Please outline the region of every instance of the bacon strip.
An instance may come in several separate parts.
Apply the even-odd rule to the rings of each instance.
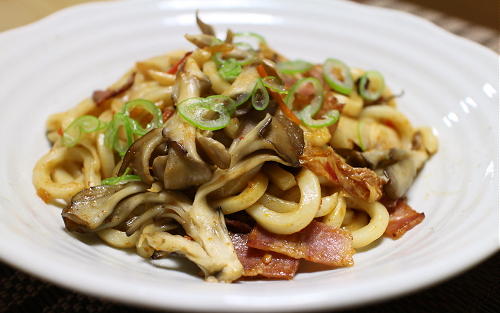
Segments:
[[[370,202],[378,200],[382,195],[382,188],[384,181],[373,171],[367,168],[356,168],[349,165],[330,147],[325,148],[311,147],[307,147],[301,159],[301,161],[305,167],[312,171],[317,175],[325,179],[335,185],[339,186],[351,196],[357,198]]]
[[[277,252],[295,258],[302,258],[312,262],[338,267],[343,266],[352,266],[354,249],[352,247],[352,235],[348,232],[341,229],[332,227],[320,222],[313,221],[304,229],[296,233],[289,235],[279,235],[271,233],[256,226],[249,235],[248,240],[248,246],[263,250]]]
[[[297,271],[299,264],[299,260],[280,254],[272,252],[268,252],[252,248],[247,246],[248,234],[239,234],[231,233],[230,236],[238,258],[244,268],[244,272],[243,276],[263,276],[268,278],[281,279],[292,279]]]
[[[417,225],[422,222],[425,217],[425,213],[419,213],[414,210],[407,204],[406,199],[402,198],[397,201],[394,205],[388,205],[386,206],[389,212],[389,223],[384,235],[393,239],[398,239],[402,236],[408,231]]]
[[[136,73],[135,72],[130,75],[130,76],[126,82],[120,87],[116,89],[97,90],[93,92],[92,97],[93,100],[96,105],[99,106],[105,102],[107,100],[114,97],[119,94],[127,90],[133,86],[134,81]]]

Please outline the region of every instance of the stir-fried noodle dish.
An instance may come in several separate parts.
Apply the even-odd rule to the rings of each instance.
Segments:
[[[437,150],[437,140],[429,127],[414,127],[406,116],[397,109],[395,94],[385,85],[383,75],[379,71],[354,68],[335,58],[327,58],[320,64],[288,59],[272,49],[263,37],[254,33],[234,33],[229,29],[224,39],[216,38],[213,27],[197,18],[202,34],[185,36],[196,48],[191,51],[176,51],[139,62],[120,79],[107,89],[94,91],[92,96],[67,111],[50,116],[47,123],[47,136],[53,147],[36,163],[32,178],[38,194],[45,202],[63,206],[62,215],[67,231],[94,234],[113,247],[133,250],[148,260],[165,258],[172,254],[184,256],[200,268],[206,280],[228,282],[252,276],[274,279],[292,279],[296,273],[300,262],[314,262],[334,268],[352,266],[355,249],[366,247],[383,236],[397,239],[424,220],[424,214],[416,212],[407,203],[406,194],[420,169]]]

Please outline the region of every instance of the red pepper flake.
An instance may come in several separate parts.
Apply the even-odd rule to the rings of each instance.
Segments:
[[[175,110],[173,108],[169,107],[165,109],[162,114],[163,122],[165,122],[174,114]]]
[[[180,66],[185,63],[186,59],[192,54],[192,51],[191,51],[189,52],[188,52],[174,65],[166,72],[169,74],[176,74]]]
[[[57,134],[60,134],[58,135],[63,136],[63,131],[62,127],[59,127],[57,130]]]
[[[391,128],[396,129],[397,129],[392,121],[387,120],[383,122],[383,124]]]

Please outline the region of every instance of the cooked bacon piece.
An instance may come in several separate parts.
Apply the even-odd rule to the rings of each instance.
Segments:
[[[248,240],[248,246],[259,249],[281,253],[288,256],[296,258],[302,258],[312,262],[338,267],[343,266],[352,266],[354,249],[352,247],[352,235],[347,231],[337,228],[332,227],[320,222],[312,221],[306,228],[296,233],[288,235],[280,235],[271,233],[259,227],[255,227],[249,235]]]
[[[349,165],[330,147],[321,148],[315,147],[307,147],[301,158],[301,163],[307,168],[312,171],[317,175],[325,179],[334,185],[339,186],[351,196],[357,198],[370,202],[378,200],[382,195],[382,188],[384,181],[373,171],[367,168],[356,168]]]
[[[393,239],[398,239],[408,231],[417,225],[422,222],[425,217],[425,213],[419,213],[414,210],[407,204],[406,199],[400,198],[395,204],[386,206],[389,212],[389,223],[384,235]]]
[[[307,72],[306,72],[304,76],[308,77],[312,77],[316,78],[322,82],[325,86],[325,87],[329,86],[324,82],[323,75],[323,66],[320,64],[316,64]]]
[[[132,87],[135,77],[136,73],[135,72],[130,75],[130,76],[126,82],[120,87],[116,89],[98,90],[94,91],[92,95],[92,98],[95,104],[98,106],[102,104],[107,100],[111,98],[116,96]]]
[[[248,234],[239,234],[231,233],[230,236],[238,258],[244,268],[244,272],[243,276],[263,276],[268,278],[281,279],[292,279],[297,271],[299,264],[299,260],[277,253],[264,251],[249,247],[247,246]]]

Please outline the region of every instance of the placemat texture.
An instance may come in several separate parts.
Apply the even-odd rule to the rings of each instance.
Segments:
[[[344,313],[434,313],[439,312],[462,313],[500,313],[500,253],[498,253],[473,269],[453,279],[434,287],[390,301],[350,310],[340,311]],[[128,313],[153,313],[153,311],[117,304],[73,292],[38,280],[4,265],[0,264],[0,313],[40,312],[45,313]]]
[[[443,28],[455,34],[476,42],[500,53],[500,1],[496,0],[492,1],[491,10],[496,11],[496,21],[487,24],[494,24],[494,28],[486,27],[454,16],[448,15],[442,12],[410,2],[397,0],[353,0],[356,2],[381,7],[389,8],[398,10],[413,14],[426,19]],[[441,1],[446,3],[450,6],[454,6],[454,0],[449,0],[445,1],[441,0],[434,0],[437,2]]]
[[[439,285],[398,299],[341,312],[348,313],[399,313],[442,312],[465,313],[495,313],[500,312],[500,252],[484,262],[462,275]],[[86,296],[39,280],[16,270],[9,266],[0,263],[0,313],[14,313],[32,312],[55,313],[78,313],[82,312],[97,313],[109,313],[113,312],[124,313],[153,312],[148,310],[112,303],[108,301]],[[446,15],[440,12],[408,2],[395,0],[356,0],[358,2],[376,6],[392,8],[411,13],[423,17],[455,34],[477,42],[495,51],[500,53],[500,31],[468,22],[462,19]]]

